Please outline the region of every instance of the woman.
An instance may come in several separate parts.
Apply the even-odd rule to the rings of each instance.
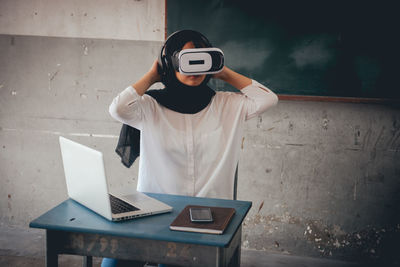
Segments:
[[[257,82],[226,67],[221,72],[214,74],[212,78],[221,80],[240,90],[240,93],[226,92],[216,92],[207,86],[211,75],[183,75],[174,68],[172,62],[172,56],[183,49],[211,47],[207,39],[199,33],[191,30],[184,30],[171,35],[167,40],[161,53],[165,52],[159,61],[155,61],[149,71],[135,83],[124,90],[114,99],[110,106],[109,111],[112,117],[125,124],[140,130],[140,158],[137,191],[195,196],[232,199],[234,194],[234,176],[239,157],[240,145],[242,140],[244,121],[257,116],[278,102],[278,98],[273,92]],[[163,82],[166,87],[162,90],[148,90],[150,86],[159,81]],[[121,134],[121,139],[131,139]],[[160,64],[163,69],[160,74]]]

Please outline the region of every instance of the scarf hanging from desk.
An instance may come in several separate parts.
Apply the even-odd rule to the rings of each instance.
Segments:
[[[176,80],[164,89],[158,90],[150,90],[145,93],[154,98],[160,105],[177,112],[187,114],[194,114],[202,110],[207,107],[215,93],[216,92],[206,85],[210,77],[206,77],[202,84],[198,86],[188,86],[183,84]],[[115,151],[121,158],[123,165],[129,168],[140,154],[140,130],[137,129],[123,123],[120,133],[118,144]]]

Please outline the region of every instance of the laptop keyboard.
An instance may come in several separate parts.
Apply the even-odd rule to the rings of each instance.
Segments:
[[[115,214],[123,213],[127,212],[136,211],[140,209],[136,207],[131,205],[128,203],[120,199],[109,194],[111,206],[112,213]]]

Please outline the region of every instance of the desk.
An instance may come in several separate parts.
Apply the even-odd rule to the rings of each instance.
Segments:
[[[243,220],[251,207],[252,203],[247,201],[227,200],[191,197],[161,194],[147,194],[173,207],[173,212],[139,218],[121,222],[111,222],[76,202],[70,199],[67,200],[31,222],[29,227],[46,229],[46,266],[58,266],[58,254],[84,255],[84,266],[92,266],[92,256],[125,259],[146,262],[152,262],[185,266],[239,266],[241,249],[241,225]],[[170,224],[187,204],[198,205],[232,207],[236,209],[235,214],[223,235],[216,235],[174,231],[169,230]]]

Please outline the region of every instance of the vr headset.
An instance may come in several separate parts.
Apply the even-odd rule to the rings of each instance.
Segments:
[[[206,37],[197,31],[189,30],[180,30],[170,35],[164,43],[158,59],[158,70],[163,82],[168,82],[168,76],[171,70],[179,71],[182,75],[201,75],[214,74],[222,71],[224,64],[224,54],[220,49],[214,48]],[[187,49],[174,52],[172,55],[167,53],[166,51],[171,42],[185,37],[183,36],[190,36],[204,44],[205,48],[199,48]],[[188,38],[189,40],[193,38]]]
[[[184,75],[199,75],[214,74],[219,72],[223,70],[224,64],[224,55],[221,49],[212,47],[208,48],[201,48],[185,49],[175,53],[173,56],[173,65],[176,71],[178,71]]]

